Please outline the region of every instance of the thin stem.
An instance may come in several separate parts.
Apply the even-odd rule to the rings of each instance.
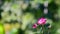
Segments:
[[[44,25],[42,25],[43,34],[44,34]]]
[[[50,33],[50,29],[48,29],[48,34]]]

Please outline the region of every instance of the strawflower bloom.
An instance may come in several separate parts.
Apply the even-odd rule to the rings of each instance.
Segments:
[[[31,27],[36,28],[37,28],[37,24],[35,24]]]
[[[46,24],[46,18],[40,18],[38,21],[39,26],[40,25],[42,25]]]

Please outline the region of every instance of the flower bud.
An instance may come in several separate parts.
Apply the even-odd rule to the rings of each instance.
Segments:
[[[35,24],[34,23],[33,28],[36,28],[37,26],[37,24]]]

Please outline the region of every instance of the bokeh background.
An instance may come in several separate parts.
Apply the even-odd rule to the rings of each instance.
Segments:
[[[42,32],[40,31],[41,29],[33,29],[32,26],[34,23],[37,23],[38,19],[42,17],[44,17],[47,18],[47,23],[49,23],[51,25],[50,32],[49,33],[47,31],[46,34],[60,34],[60,0],[0,0],[0,34],[42,34]],[[46,6],[44,6],[44,3]],[[40,32],[41,32],[41,33]]]

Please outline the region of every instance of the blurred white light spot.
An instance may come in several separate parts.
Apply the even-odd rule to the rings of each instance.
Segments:
[[[6,31],[6,34],[10,34],[10,32],[8,31]]]
[[[52,24],[54,22],[50,19],[47,19],[46,23]]]
[[[44,4],[45,7],[48,7],[48,1],[45,1]]]
[[[44,9],[44,14],[47,14],[48,13],[48,9]]]
[[[58,28],[57,33],[60,33],[60,29],[59,30]]]
[[[35,33],[29,30],[28,30],[24,33],[29,34],[33,34]]]

